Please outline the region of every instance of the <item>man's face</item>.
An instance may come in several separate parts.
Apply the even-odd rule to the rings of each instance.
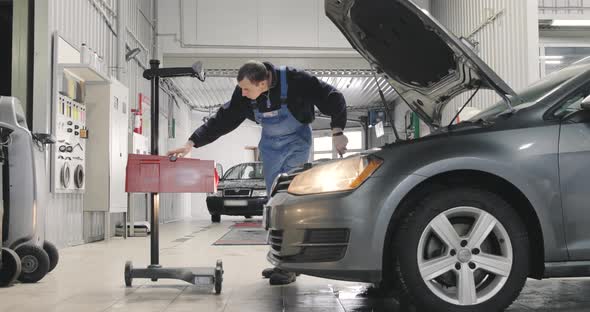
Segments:
[[[238,84],[242,90],[242,96],[246,97],[252,100],[256,100],[262,93],[268,90],[268,83],[267,81],[263,81],[256,83],[251,82],[249,79],[245,78],[246,79],[241,80]]]

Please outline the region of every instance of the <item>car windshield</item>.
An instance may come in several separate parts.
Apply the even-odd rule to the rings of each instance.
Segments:
[[[229,169],[225,175],[224,174],[223,180],[240,180],[259,179],[263,179],[263,173],[262,164],[258,163],[247,163],[243,164],[237,165]]]
[[[530,106],[535,104],[546,95],[556,88],[577,75],[590,69],[590,65],[587,63],[580,63],[563,69],[557,72],[555,72],[536,82],[519,92],[518,96],[522,101],[513,106],[516,108]],[[508,109],[508,107],[503,99],[469,119],[469,121],[486,120],[486,121],[492,119]]]

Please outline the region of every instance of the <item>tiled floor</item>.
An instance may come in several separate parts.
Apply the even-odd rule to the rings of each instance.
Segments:
[[[60,250],[60,265],[38,284],[18,284],[12,287],[0,289],[0,312],[53,311],[115,311],[140,312],[162,311],[171,312],[192,311],[255,312],[274,311],[406,311],[392,299],[369,299],[358,296],[367,285],[300,276],[295,284],[284,286],[269,286],[268,281],[261,278],[260,271],[269,265],[265,260],[266,246],[212,246],[213,242],[225,234],[232,223],[241,218],[225,218],[221,224],[212,225],[207,221],[189,221],[162,225],[160,241],[161,251],[160,262],[167,267],[178,266],[213,266],[216,259],[223,259],[225,271],[222,294],[218,295],[180,281],[164,280],[154,283],[148,280],[135,279],[133,288],[125,288],[123,277],[124,262],[131,259],[136,267],[145,266],[149,261],[149,239],[136,237],[125,240],[118,238],[105,242],[84,245]],[[571,279],[565,280],[529,281],[518,301],[510,307],[509,311],[590,311],[590,279]]]

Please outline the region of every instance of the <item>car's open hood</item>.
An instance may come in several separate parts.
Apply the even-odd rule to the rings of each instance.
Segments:
[[[376,68],[384,72],[395,90],[426,123],[433,127],[441,126],[442,110],[452,98],[463,92],[478,87],[495,90],[499,95],[508,100],[515,97],[515,92],[464,43],[411,1],[407,0],[325,0],[326,15],[331,19],[350,42],[354,48]]]

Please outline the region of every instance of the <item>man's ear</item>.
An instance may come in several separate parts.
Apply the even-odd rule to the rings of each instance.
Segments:
[[[259,82],[255,85],[260,88],[268,87],[268,81],[266,80],[264,80]]]

